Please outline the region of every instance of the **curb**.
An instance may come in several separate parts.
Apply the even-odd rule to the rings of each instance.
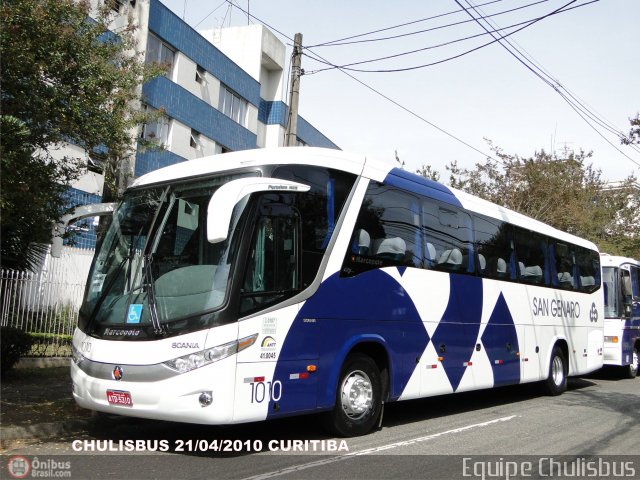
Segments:
[[[69,367],[70,365],[71,357],[22,357],[14,367],[15,369],[38,368],[63,367]]]
[[[67,421],[44,423],[22,427],[23,426],[2,427],[2,440],[15,440],[30,439],[49,438],[55,436],[77,432],[85,428],[90,424],[91,420],[75,419]]]

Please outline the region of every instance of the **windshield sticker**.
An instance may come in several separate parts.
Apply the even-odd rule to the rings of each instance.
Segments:
[[[91,284],[91,293],[98,293],[102,291],[103,284],[106,277],[106,274],[96,274]]]
[[[140,323],[142,312],[143,304],[130,304],[127,316],[127,324],[136,324]]]

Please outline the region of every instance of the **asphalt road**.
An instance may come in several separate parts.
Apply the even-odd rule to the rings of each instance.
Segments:
[[[620,473],[617,477],[640,478],[640,379],[623,381],[610,372],[600,372],[588,377],[570,379],[569,390],[560,397],[544,396],[537,385],[524,385],[386,405],[382,428],[367,436],[343,440],[330,437],[323,432],[318,418],[311,416],[222,428],[112,417],[92,424],[87,431],[73,437],[14,447],[5,453],[4,460],[16,455],[35,456],[42,462],[49,458],[70,461],[71,478],[144,478],[315,479],[430,478],[494,478],[530,478],[528,467],[541,470],[539,478],[554,472],[553,478],[600,478]],[[169,451],[142,452],[133,451],[136,441],[139,447]]]

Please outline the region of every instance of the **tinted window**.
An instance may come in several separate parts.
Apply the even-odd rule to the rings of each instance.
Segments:
[[[632,284],[632,288],[634,299],[640,297],[640,267],[634,266],[630,268]]]
[[[592,292],[598,289],[600,284],[600,258],[597,252],[592,251],[581,247],[576,247],[576,255],[578,287],[580,291],[588,292]]]
[[[401,265],[419,267],[423,266],[420,220],[420,204],[418,199],[411,195],[377,183],[372,183],[369,187],[361,208],[352,237],[351,247],[347,254],[342,271],[344,275],[353,275],[369,269],[393,265]]]
[[[450,206],[431,201],[425,201],[422,206],[423,210],[422,221],[425,231],[425,257],[427,266],[434,269],[470,273],[475,270],[470,234],[471,219],[467,213]]]
[[[577,270],[575,264],[575,247],[568,243],[555,240],[551,240],[549,247],[552,285],[556,287],[567,289],[577,289]]]
[[[548,283],[547,264],[546,260],[547,242],[546,237],[535,232],[521,228],[515,226],[515,246],[517,263],[516,266],[516,273],[519,280],[525,283],[542,284]]]
[[[481,275],[491,278],[512,278],[511,264],[512,250],[511,246],[512,242],[512,230],[510,225],[501,221],[487,217],[476,216],[474,219],[474,231],[477,251],[478,271]]]

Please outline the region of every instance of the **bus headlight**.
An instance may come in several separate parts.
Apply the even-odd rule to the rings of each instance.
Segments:
[[[614,344],[618,343],[619,339],[618,336],[606,336],[605,335],[604,340],[606,343],[614,343]]]
[[[86,358],[82,355],[78,349],[72,344],[72,359],[75,364],[79,366]]]
[[[249,347],[254,344],[259,334],[255,334],[250,336],[198,352],[179,357],[162,363],[168,367],[180,373],[184,373],[218,361],[237,353]]]

